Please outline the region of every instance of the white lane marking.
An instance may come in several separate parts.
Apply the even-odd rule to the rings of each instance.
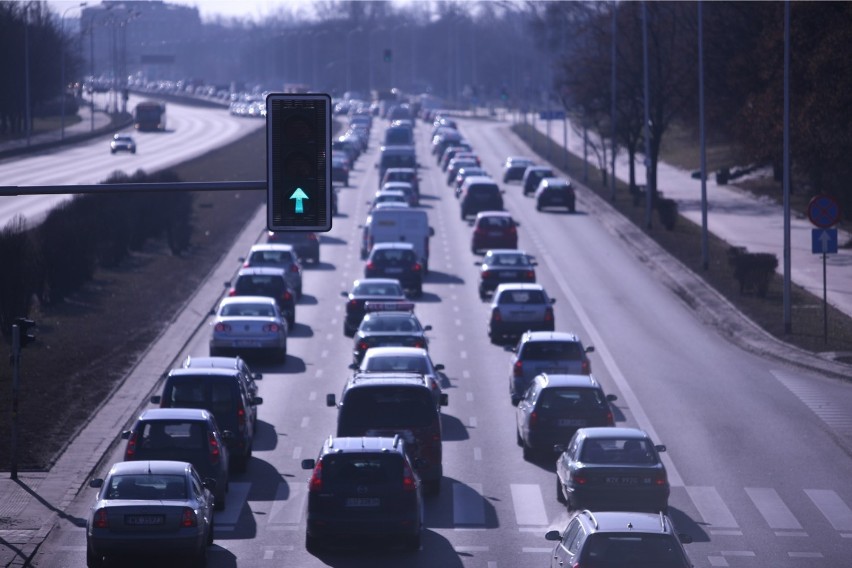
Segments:
[[[326,337],[328,341],[331,341],[333,339],[333,335],[332,333],[328,333]]]
[[[852,422],[847,411],[815,386],[805,383],[795,375],[781,371],[770,371],[773,376],[780,382],[816,415],[821,421],[841,435],[852,436]]]
[[[809,537],[808,533],[801,531],[774,531],[775,535],[779,537]]]
[[[341,309],[342,309],[340,305],[336,305],[335,307],[335,311],[341,311]]]
[[[701,515],[704,522],[712,527],[738,528],[738,524],[714,486],[687,486],[686,490]]]
[[[338,323],[338,319],[333,317],[330,323],[332,324],[330,325],[336,325]]]
[[[462,325],[462,321],[459,319],[454,319],[455,325],[460,326]]]
[[[321,377],[323,373],[323,369],[317,369],[315,372],[315,377],[317,378]]]
[[[276,495],[268,516],[267,523],[280,525],[282,524],[297,525],[301,522],[307,493],[304,483],[290,483],[280,482],[276,490]]]
[[[829,490],[806,489],[805,492],[836,530],[841,531],[848,531],[852,530],[852,511],[839,496],[836,492]]]
[[[781,530],[800,530],[803,528],[796,519],[791,511],[784,503],[776,491],[771,488],[750,488],[746,487],[745,491],[763,517],[766,521],[770,528]]]
[[[321,358],[326,358],[328,355],[328,350],[322,350],[321,353]]]
[[[713,529],[709,529],[709,531],[712,535],[723,536],[743,536],[743,532],[740,530]]]
[[[537,484],[510,484],[517,525],[548,526],[548,520],[542,495],[540,486]]]
[[[471,392],[467,392],[466,395],[466,399],[468,402],[472,402],[474,399],[474,394]]]
[[[467,370],[463,370],[462,373],[462,377],[465,378],[470,378],[470,374]]]
[[[214,514],[215,522],[218,528],[223,525],[235,525],[240,516],[251,486],[250,482],[229,482],[229,490],[225,498],[225,509],[222,511],[218,511]]]
[[[481,448],[477,447],[475,447],[473,451],[474,455],[474,460],[477,461],[481,461],[482,459],[482,453]]]
[[[478,427],[477,426],[477,421],[476,417],[470,417],[469,420],[469,427],[474,428]]]
[[[454,300],[458,300],[457,295],[453,294],[452,296],[451,294],[451,299]]]
[[[497,562],[495,561],[488,561],[487,566],[487,568],[497,568]]]
[[[69,546],[58,546],[53,548],[58,551],[69,552],[81,552],[85,551],[87,547],[83,545],[84,546],[73,546],[67,545]]]
[[[721,555],[728,557],[755,557],[755,553],[752,551],[721,551]]]
[[[482,484],[471,484],[453,483],[453,521],[455,525],[485,525],[485,502],[481,495],[482,491]]]
[[[553,548],[530,547],[523,547],[521,552],[528,553],[549,553],[553,551]]]
[[[457,552],[462,553],[485,552],[489,551],[489,546],[455,546],[454,549]]]
[[[459,310],[459,306],[453,306],[453,311],[454,311],[458,312]]]
[[[296,446],[293,450],[292,454],[292,458],[295,459],[300,459],[302,451],[302,447],[300,446]]]
[[[459,342],[464,341],[464,336],[463,334],[459,334],[457,337]]]
[[[309,394],[309,401],[315,401],[317,397],[317,392],[315,391],[311,391]]]
[[[310,417],[306,416],[302,418],[300,426],[301,428],[305,428],[309,425],[310,419]]]
[[[642,406],[608,348],[601,335],[587,313],[584,307],[569,286],[563,275],[564,267],[557,263],[549,253],[542,249],[541,256],[547,264],[560,289],[568,300],[583,326],[588,332],[591,344],[595,345],[596,351],[608,369],[614,381],[621,392],[626,404],[630,409],[639,427],[647,432],[658,444],[660,439]],[[665,453],[661,457],[665,465],[671,487],[678,487],[683,486],[683,481],[669,454]]]
[[[823,554],[818,552],[788,552],[788,556],[792,558],[823,558]]]
[[[727,561],[724,557],[718,556],[708,556],[708,560],[713,567],[728,567],[729,565]]]
[[[461,351],[460,352],[460,358],[465,359],[467,358],[467,352],[463,350]]]
[[[264,551],[264,555],[263,559],[266,560],[272,560],[274,556],[274,550],[267,549]]]

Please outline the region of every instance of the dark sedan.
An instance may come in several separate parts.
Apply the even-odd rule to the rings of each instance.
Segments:
[[[378,302],[408,302],[398,279],[386,278],[365,278],[354,281],[352,289],[348,292],[344,291],[340,293],[346,299],[345,314],[343,325],[344,334],[348,337],[352,337],[360,324],[365,313],[365,303],[369,301]]]
[[[537,263],[532,257],[522,250],[508,249],[494,249],[487,251],[482,261],[474,264],[480,267],[480,276],[478,290],[481,299],[486,299],[489,294],[493,293],[499,284],[508,283],[536,283],[535,267]]]
[[[353,359],[356,364],[360,364],[367,350],[374,347],[413,347],[427,349],[429,344],[424,332],[432,329],[430,325],[422,326],[413,311],[380,311],[382,307],[389,306],[394,309],[400,309],[398,303],[383,304],[369,302],[367,306],[368,313],[364,317],[355,336],[353,351]],[[413,303],[408,305],[408,309],[413,310]]]

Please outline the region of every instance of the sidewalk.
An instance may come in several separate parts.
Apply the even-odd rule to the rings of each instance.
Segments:
[[[746,192],[717,184],[711,175],[706,182],[708,207],[708,231],[732,245],[745,247],[751,252],[764,252],[776,254],[779,263],[778,272],[783,275],[783,207],[770,200],[754,197]],[[802,215],[793,213],[791,217],[791,281],[819,297],[823,297],[822,255],[811,253],[811,229],[816,228]],[[680,214],[701,226],[701,180],[691,178],[691,172],[660,162],[658,166],[658,188],[666,197],[677,201]],[[852,317],[852,249],[841,249],[835,254],[827,255],[827,302]],[[583,157],[583,139],[572,128],[568,120],[568,150],[575,155]],[[622,150],[616,158],[616,177],[627,183],[629,166],[626,153]],[[563,120],[553,120],[549,128],[550,138],[561,146],[563,142]],[[642,184],[645,179],[644,155],[637,155],[635,167],[637,183]],[[532,123],[543,135],[548,133],[547,122],[537,119]],[[839,231],[838,242],[841,246],[852,238],[848,232]],[[574,179],[582,182],[582,170],[568,173]],[[590,149],[588,158],[591,165],[597,165]]]

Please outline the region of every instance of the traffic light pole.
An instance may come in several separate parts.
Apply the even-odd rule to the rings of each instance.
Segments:
[[[17,444],[18,422],[18,398],[19,386],[20,352],[21,348],[20,341],[20,328],[18,324],[12,324],[12,353],[11,357],[12,369],[12,391],[11,406],[12,418],[10,448],[10,478],[17,481]]]

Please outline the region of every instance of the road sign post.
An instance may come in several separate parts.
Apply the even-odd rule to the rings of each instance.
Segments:
[[[840,220],[841,214],[839,204],[834,198],[826,194],[820,194],[811,199],[808,206],[808,217],[812,224],[819,228],[812,230],[812,253],[817,254],[822,254],[823,282],[823,308],[824,330],[824,342],[828,344],[827,303],[827,254],[837,254],[837,230],[830,228]]]

